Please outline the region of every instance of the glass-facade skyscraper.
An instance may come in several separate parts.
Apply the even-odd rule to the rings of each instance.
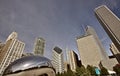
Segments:
[[[43,56],[44,52],[45,44],[45,40],[43,38],[39,37],[37,39],[36,37],[34,49],[34,53],[35,55],[39,55]]]

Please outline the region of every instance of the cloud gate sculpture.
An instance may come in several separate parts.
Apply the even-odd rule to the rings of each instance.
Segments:
[[[15,61],[8,66],[5,70],[3,74],[3,76],[55,76],[55,71],[52,65],[50,60],[44,57],[38,56],[27,56],[22,58],[21,58]]]

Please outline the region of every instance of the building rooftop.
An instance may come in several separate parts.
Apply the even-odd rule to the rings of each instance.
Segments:
[[[59,47],[55,47],[54,49],[57,53],[61,54],[59,53],[62,53],[62,51]]]

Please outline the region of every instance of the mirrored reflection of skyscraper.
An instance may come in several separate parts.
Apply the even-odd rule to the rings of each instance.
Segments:
[[[52,52],[52,62],[54,69],[55,67],[56,73],[60,72],[58,73],[63,73],[64,71],[64,65],[63,54],[62,49],[58,48],[60,47],[55,47]]]
[[[34,49],[34,54],[43,56],[44,53],[45,41],[43,38],[39,37],[37,39],[36,37]]]
[[[95,9],[95,14],[98,20],[101,24],[105,30],[106,32],[109,36],[119,51],[120,51],[120,19],[108,8],[104,5],[100,6],[99,7]]]
[[[12,32],[7,39],[3,48],[0,54],[0,74],[2,74],[5,68],[12,62],[17,59],[21,57],[25,46],[25,44],[21,41],[17,39],[17,33],[16,32]]]

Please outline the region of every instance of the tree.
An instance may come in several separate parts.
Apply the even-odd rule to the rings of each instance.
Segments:
[[[82,65],[81,67],[77,67],[76,71],[76,75],[79,76],[91,76],[89,71]]]
[[[55,75],[57,76],[61,76],[61,74],[59,72]]]
[[[101,76],[105,75],[109,75],[108,70],[104,67],[102,67],[101,70]]]
[[[96,75],[95,68],[96,67],[92,66],[88,65],[87,68],[87,69],[90,73],[92,75]]]
[[[76,76],[74,72],[73,72],[69,69],[68,68],[67,72],[61,73],[60,75],[59,71],[56,75],[57,76]]]
[[[118,76],[120,76],[120,64],[116,64],[113,68],[113,69],[116,73]]]

